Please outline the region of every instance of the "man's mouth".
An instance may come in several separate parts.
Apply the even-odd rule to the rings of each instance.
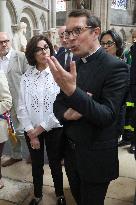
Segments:
[[[69,48],[73,51],[77,49],[77,46],[76,47],[75,45]]]

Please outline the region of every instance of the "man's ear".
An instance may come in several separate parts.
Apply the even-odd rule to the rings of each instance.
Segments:
[[[95,27],[93,31],[94,33],[94,38],[95,40],[99,38],[101,31],[102,30],[98,27],[96,27],[96,29]]]

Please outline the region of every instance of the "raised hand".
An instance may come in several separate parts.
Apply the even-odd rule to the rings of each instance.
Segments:
[[[65,70],[64,70],[55,57],[52,56],[51,58],[48,58],[48,63],[53,76],[56,82],[64,93],[68,96],[72,95],[74,92],[76,88],[76,79],[77,75],[76,70],[76,66],[75,62],[71,62],[70,65],[70,72],[68,72]]]

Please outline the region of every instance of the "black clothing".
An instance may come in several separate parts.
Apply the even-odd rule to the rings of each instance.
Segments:
[[[63,141],[62,128],[55,128],[48,132],[44,131],[42,134],[38,136],[40,143],[40,149],[32,149],[29,138],[27,135],[26,131],[25,134],[25,136],[28,147],[30,154],[32,162],[32,172],[34,188],[34,195],[39,198],[42,196],[43,178],[44,171],[43,166],[44,168],[44,144],[46,145],[46,149],[50,167],[55,189],[56,196],[60,196],[64,195],[63,190],[63,177],[61,161],[63,157],[63,152],[64,146]]]
[[[132,61],[130,71],[130,92],[132,100],[132,101],[134,104],[133,114],[132,119],[132,125],[134,128],[134,135],[133,142],[135,145],[135,159],[136,157],[136,41],[131,47],[131,51]]]
[[[82,183],[109,183],[113,179],[117,178],[119,173],[118,154],[118,137],[117,124],[119,111],[123,103],[125,94],[128,86],[128,68],[126,64],[120,60],[106,53],[101,47],[97,52],[86,58],[86,64],[81,59],[77,63],[77,87],[74,93],[68,97],[62,92],[58,95],[54,104],[54,113],[64,127],[64,131],[66,138],[66,142],[67,146],[65,156],[69,154],[68,147],[70,141],[76,152],[71,157],[71,159],[75,158],[75,162],[73,166],[76,165],[76,174],[78,179],[77,184],[80,189],[78,194],[81,195],[80,203],[83,197],[81,192],[82,188]],[[82,114],[82,116],[79,120],[73,121],[68,121],[64,119],[64,113],[68,108],[72,108]],[[67,166],[67,173],[69,170],[71,177],[73,173],[70,166]],[[87,92],[91,93],[92,97],[88,95]],[[68,175],[70,184],[72,183],[70,178]],[[74,185],[71,185],[72,190]]]
[[[69,69],[70,59],[69,54],[70,53],[68,49],[67,51],[64,47],[60,47],[59,51],[58,52],[55,57],[56,57],[62,67],[67,70]],[[79,58],[73,55],[72,59],[71,60],[73,61],[77,61]],[[65,55],[68,54],[67,56],[66,63],[65,65]]]

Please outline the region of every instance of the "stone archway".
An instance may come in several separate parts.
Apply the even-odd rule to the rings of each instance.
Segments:
[[[18,17],[17,12],[15,6],[12,1],[13,0],[9,0],[6,2],[6,6],[8,10],[11,17],[12,25],[16,25],[18,20]]]
[[[22,21],[22,17],[25,21],[26,24],[27,22],[28,28],[30,28],[31,32],[31,36],[32,36],[38,33],[39,31],[39,24],[35,13],[31,7],[27,7],[23,8],[20,18],[20,21]]]

